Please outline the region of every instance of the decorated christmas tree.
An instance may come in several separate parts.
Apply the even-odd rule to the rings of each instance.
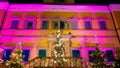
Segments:
[[[65,55],[64,42],[63,43],[62,36],[62,31],[59,29],[57,33],[55,35],[55,40],[53,49],[52,54],[53,58],[54,57],[53,61],[56,65],[60,66],[64,66],[64,64],[66,61],[65,57],[64,59]]]
[[[114,67],[115,68],[119,68],[120,66],[120,48],[116,48],[115,51],[115,53],[117,57],[115,58]]]
[[[104,68],[105,66],[104,55],[102,51],[98,48],[98,45],[95,49],[95,50],[92,55],[93,61],[93,68],[97,68],[95,67],[100,68]]]
[[[10,56],[10,60],[6,61],[6,63],[7,67],[12,68],[23,68],[23,65],[21,64],[22,60],[22,49],[20,45],[14,49]]]

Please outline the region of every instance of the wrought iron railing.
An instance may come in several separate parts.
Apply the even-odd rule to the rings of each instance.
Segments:
[[[52,57],[37,57],[31,60],[26,63],[25,63],[24,67],[27,68],[74,68],[72,67],[77,68],[91,68],[91,63],[88,61],[79,57],[76,58],[72,57],[64,57],[66,60],[66,62],[62,64],[64,65],[61,67],[62,66],[57,64],[52,61],[54,58]],[[56,58],[56,60],[59,59],[61,58]]]

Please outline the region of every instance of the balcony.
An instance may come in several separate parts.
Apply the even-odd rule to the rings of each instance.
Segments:
[[[64,57],[65,60],[66,58],[66,62],[59,63],[61,62],[57,63],[56,63],[51,60],[55,59],[52,57],[37,57],[32,60],[27,62],[24,67],[27,68],[90,68],[91,67],[91,63],[88,61],[79,57],[78,58],[70,57]],[[63,59],[61,58],[56,58],[56,60],[59,59]]]

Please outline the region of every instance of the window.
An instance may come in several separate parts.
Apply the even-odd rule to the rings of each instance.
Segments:
[[[94,57],[93,59],[92,55],[94,52],[94,50],[91,50],[87,53],[89,53],[89,60],[90,62],[94,62]]]
[[[12,51],[13,50],[6,50],[5,49],[4,54],[2,58],[4,61],[9,60],[10,60],[10,55]]]
[[[108,60],[108,62],[113,61],[114,61],[114,56],[112,50],[106,50],[106,57]]]
[[[42,57],[46,57],[46,50],[44,48],[43,50],[39,50],[39,56]]]
[[[27,62],[29,58],[29,54],[30,50],[23,50],[22,53],[24,62]]]
[[[78,50],[72,50],[72,56],[75,57],[80,57],[80,51]]]
[[[70,21],[71,30],[72,29],[77,29],[78,28],[77,23],[77,21]]]
[[[59,29],[57,28],[64,29],[68,29],[68,23],[65,21],[53,21],[52,23],[53,27],[51,28],[55,29]]]
[[[27,24],[27,29],[32,29],[33,27],[33,22],[31,21],[30,20]]]
[[[105,30],[103,29],[107,29],[106,24],[106,22],[104,21],[99,21],[99,25],[100,29]]]
[[[11,30],[12,29],[17,29],[18,27],[19,20],[12,20]]]
[[[43,22],[42,20],[42,29],[48,29],[48,21],[44,20]]]
[[[60,29],[65,29],[65,25],[64,21],[60,21]]]
[[[66,0],[55,0],[55,2],[66,2]]]
[[[53,29],[58,29],[59,25],[58,26],[58,21],[53,21],[52,24],[53,28],[52,26]]]
[[[92,29],[91,24],[91,22],[89,21],[85,21],[85,29]]]
[[[27,29],[34,29],[36,25],[36,21],[35,23],[36,19],[37,18],[30,16],[31,17],[28,16],[24,24],[24,28]]]

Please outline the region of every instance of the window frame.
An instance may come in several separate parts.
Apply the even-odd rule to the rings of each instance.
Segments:
[[[105,57],[108,61],[109,62],[113,62],[115,60],[114,51],[112,50],[105,50],[106,56]],[[107,56],[107,51],[112,51],[112,60],[111,57],[107,57],[108,55]]]
[[[75,56],[77,57],[81,57],[81,51],[77,49],[73,49],[71,50],[72,56],[72,57],[76,57],[74,56],[73,55],[73,51],[79,51],[79,56]]]
[[[41,29],[47,30],[48,28],[49,30],[49,21],[47,20],[42,20]],[[47,26],[45,27],[43,27],[43,23],[45,22],[42,21],[47,21]]]
[[[67,21],[65,20],[53,20],[52,23],[52,29],[58,29],[58,28],[63,29],[69,29],[69,23],[67,23]],[[65,23],[64,24],[64,27],[61,27],[61,22]],[[57,27],[55,28],[55,23],[57,23]],[[67,25],[66,27],[66,22],[67,24]]]
[[[26,51],[28,51],[29,53],[26,60],[26,57],[23,58],[24,63],[25,62],[29,61],[30,56],[30,50],[28,49],[23,49],[22,52],[23,57],[25,55],[23,54],[27,54],[23,52]]]
[[[84,26],[86,30],[91,30],[92,28],[92,21],[88,20],[85,20],[84,22]],[[89,25],[88,23],[89,21]],[[87,24],[86,25],[86,23],[87,23]]]
[[[39,56],[42,57],[46,57],[47,55],[47,50],[45,49],[39,49]],[[45,51],[45,56],[40,56],[40,51]]]
[[[28,16],[25,21],[24,24],[24,28],[27,29],[35,29],[36,27],[36,21],[35,17],[30,17]],[[28,22],[32,22],[32,28],[28,28]]]
[[[70,29],[74,30],[78,29],[78,21],[76,20],[70,20]],[[77,26],[73,28],[72,25],[73,27],[73,23],[77,23],[74,25]]]
[[[11,24],[10,28],[13,29],[19,29],[19,26],[21,18],[18,16],[13,16],[11,19]],[[13,27],[13,21],[18,21],[17,24],[17,26],[14,25]]]
[[[11,49],[5,49],[3,52],[2,60],[3,59],[5,61],[10,60],[10,56],[13,50]],[[8,53],[9,51],[9,55]]]
[[[100,30],[107,30],[107,24],[105,20],[98,20],[99,28]],[[101,23],[102,22],[102,24]],[[103,24],[103,23],[105,23]],[[104,26],[103,26],[104,25]]]
[[[96,51],[95,50],[89,50],[88,51],[88,57],[90,62],[94,62],[94,58],[91,56],[93,55],[91,55],[92,54]],[[91,53],[91,54],[90,55],[90,51],[91,51]]]

